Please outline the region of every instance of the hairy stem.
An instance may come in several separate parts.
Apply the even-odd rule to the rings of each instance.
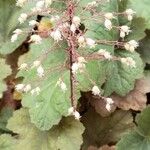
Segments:
[[[72,66],[75,61],[76,61],[75,54],[75,48],[76,50],[75,42],[75,38],[74,34],[70,31],[69,32],[68,39],[68,43],[69,49],[68,47],[70,59],[70,79],[71,95],[71,104],[75,111],[76,109],[76,95],[75,97],[76,89],[76,80],[75,76],[72,71]],[[69,17],[69,21],[70,25],[72,24],[72,20],[74,15],[74,5],[71,1],[68,6],[68,10],[67,12]]]

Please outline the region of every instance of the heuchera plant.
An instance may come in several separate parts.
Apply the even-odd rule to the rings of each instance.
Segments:
[[[6,2],[0,2],[1,5],[7,4],[11,11],[13,4],[17,5],[12,14],[7,14],[12,21],[7,21],[7,25],[11,28],[2,35],[4,39],[3,44],[0,48],[2,55],[0,61],[2,65],[5,65],[4,57],[7,53],[7,61],[11,57],[10,53],[19,48],[20,53],[18,58],[16,55],[18,65],[16,73],[14,73],[13,81],[9,77],[5,80],[11,81],[11,89],[13,89],[13,99],[21,99],[21,108],[13,113],[13,117],[10,118],[7,125],[8,116],[6,120],[7,128],[9,134],[1,134],[0,149],[4,149],[15,150],[19,149],[34,150],[79,150],[80,148],[84,150],[92,149],[91,145],[98,147],[102,146],[102,150],[106,148],[110,149],[125,150],[128,142],[129,150],[138,150],[137,142],[145,139],[146,129],[150,130],[148,126],[148,114],[150,109],[148,106],[137,118],[137,129],[131,133],[122,138],[120,142],[115,146],[111,146],[119,140],[124,132],[134,127],[133,118],[129,109],[135,110],[130,104],[127,110],[121,105],[121,101],[126,102],[122,99],[135,87],[135,81],[143,76],[144,64],[140,56],[136,51],[139,46],[139,40],[145,37],[144,31],[147,27],[146,20],[137,16],[132,3],[127,0],[42,0],[35,1],[22,0],[12,1],[6,0]],[[119,123],[118,129],[122,133],[115,137],[115,127],[113,133],[102,133],[105,129],[105,123],[111,126],[115,126],[114,122]],[[3,79],[10,74],[10,68],[9,67],[0,73],[0,78]],[[102,125],[102,131],[96,130],[94,137],[90,139],[91,128],[94,130],[100,127]],[[93,108],[86,108],[88,113],[83,113],[82,108],[87,106],[92,104]],[[0,91],[4,91],[6,87],[4,83],[0,88]],[[150,145],[148,141],[146,149],[140,145],[142,150],[147,150]],[[25,45],[26,51],[21,52],[22,48],[21,45]],[[88,97],[83,103],[81,96]],[[137,110],[143,110],[146,105],[146,101],[143,107]],[[116,110],[117,106],[124,110]],[[138,21],[141,28],[138,30]],[[108,135],[113,138],[104,138]],[[107,142],[98,142],[101,139]],[[121,130],[120,125],[126,129]],[[105,132],[111,132],[111,128],[109,129]],[[148,78],[145,75],[144,81]],[[119,97],[123,98],[118,102]],[[118,122],[120,118],[123,122]],[[93,126],[92,122],[97,122]],[[146,121],[146,127],[143,125]],[[135,140],[133,143],[129,141]],[[114,143],[108,146],[109,143]],[[149,90],[142,95],[149,92]],[[99,116],[96,112],[101,114]]]

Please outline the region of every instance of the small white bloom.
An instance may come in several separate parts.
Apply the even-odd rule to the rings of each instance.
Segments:
[[[105,19],[106,19],[110,20],[114,18],[113,14],[111,13],[107,13],[104,15]]]
[[[86,41],[84,37],[83,36],[79,36],[78,39],[79,47],[85,47],[86,45]]]
[[[100,95],[100,88],[99,90],[98,86],[94,86],[92,89],[92,94],[95,95]]]
[[[38,35],[35,34],[31,36],[29,42],[34,42],[36,44],[41,44],[42,38]]]
[[[20,92],[24,90],[23,89],[25,85],[23,84],[17,84],[15,87],[16,90]]]
[[[63,92],[66,92],[67,91],[67,87],[65,83],[60,79],[59,79],[56,84],[57,85],[60,87]]]
[[[28,16],[26,13],[22,13],[22,15],[21,13],[18,19],[18,20],[20,23],[21,24],[25,22]]]
[[[72,115],[74,111],[74,108],[72,107],[71,106],[68,110],[68,115]]]
[[[35,90],[37,94],[38,96],[41,90],[39,87],[36,87]]]
[[[37,88],[31,90],[31,94],[34,95],[36,93],[38,96],[40,94],[41,90],[39,87],[35,87]]]
[[[78,39],[78,43],[82,43],[81,44],[85,42],[85,38],[83,36],[79,36]]]
[[[75,74],[76,74],[79,69],[79,64],[76,62],[72,64],[72,73]]]
[[[109,19],[105,19],[104,26],[109,30],[113,29],[112,28],[112,23]]]
[[[64,92],[67,91],[67,87],[65,83],[63,82],[61,82],[60,86],[63,92],[64,90]]]
[[[120,37],[123,38],[124,38],[126,34],[124,33],[126,32],[120,31]]]
[[[90,45],[90,48],[94,48],[96,44],[94,40],[90,38],[86,38],[86,43],[89,47]]]
[[[78,111],[75,111],[73,114],[76,120],[79,120],[81,117]]]
[[[23,90],[23,91],[27,93],[28,92],[31,90],[31,85],[29,84],[25,86]]]
[[[76,28],[75,24],[71,24],[70,29],[74,34],[76,30]]]
[[[17,29],[12,32],[15,34],[20,35],[23,31],[21,29]]]
[[[125,14],[126,14],[129,21],[131,21],[133,18],[133,16],[135,13],[136,12],[131,9],[127,9],[125,12]]]
[[[111,105],[106,103],[106,104],[105,108],[109,111],[111,111]]]
[[[58,30],[60,29],[56,29],[56,30],[51,32],[51,36],[54,40],[58,42],[58,41],[62,40],[62,36],[60,31]]]
[[[113,98],[106,98],[106,103],[111,104],[113,104],[115,102],[111,99]]]
[[[81,71],[82,73],[85,68],[85,64],[86,62],[84,58],[82,57],[78,57],[77,60],[77,62],[73,63],[72,68],[72,73],[75,74],[78,72],[79,69],[80,73]]]
[[[45,4],[44,0],[40,0],[42,1],[38,1],[36,4],[36,8],[38,9],[42,9],[43,8]]]
[[[122,63],[127,65],[128,66],[135,68],[136,66],[136,64],[134,60],[132,59],[134,58],[128,57],[124,58],[121,58],[121,61]]]
[[[86,63],[86,59],[85,61],[84,57],[78,57],[77,59],[78,63]]]
[[[37,67],[41,65],[41,61],[37,60],[33,62],[32,68]]]
[[[79,26],[81,21],[79,17],[78,16],[74,16],[72,22],[77,28]]]
[[[134,41],[136,40],[132,40],[126,43],[125,44],[124,46],[126,50],[128,50],[132,52],[134,52],[135,49],[139,46],[138,42]]]
[[[127,35],[131,32],[130,27],[129,27],[125,25],[124,25],[120,27],[120,37],[122,38],[126,37],[124,36]]]
[[[19,68],[17,69],[22,70],[23,70],[27,68],[28,65],[26,63],[22,63],[24,64],[21,64]]]
[[[110,98],[106,98],[106,109],[109,111],[111,111],[112,104],[115,102]]]
[[[90,1],[87,5],[87,7],[91,8],[89,7],[93,7],[97,6],[97,2],[95,1],[91,2]]]
[[[44,76],[44,70],[42,66],[40,65],[37,69],[37,74],[40,78]]]
[[[38,24],[39,23],[35,20],[31,20],[30,22],[29,20],[29,26],[34,26]]]
[[[23,7],[26,1],[27,3],[27,0],[17,0],[16,5],[16,6]]]
[[[13,34],[11,38],[11,41],[12,43],[16,41],[18,37],[18,35],[17,34]]]
[[[111,52],[109,52],[104,49],[100,49],[98,52],[98,54],[99,54],[105,57],[106,59],[111,60],[112,59],[112,55],[109,53]]]

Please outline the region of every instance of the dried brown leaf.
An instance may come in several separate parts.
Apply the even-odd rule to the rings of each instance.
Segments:
[[[136,82],[134,90],[131,91],[127,96],[123,97],[120,96],[116,94],[113,94],[112,97],[117,107],[122,108],[120,109],[127,110],[132,109],[138,111],[138,110],[142,110],[146,107],[147,97],[146,98],[146,93],[150,92],[150,76],[145,76],[145,77],[141,79]]]

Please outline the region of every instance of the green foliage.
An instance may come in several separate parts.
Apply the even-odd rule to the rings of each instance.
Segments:
[[[36,72],[36,68],[31,69],[33,70],[25,71],[23,70],[19,72],[18,76],[22,76],[25,77],[24,83],[26,84],[32,82],[33,87],[34,86],[39,86],[41,90],[40,94],[36,96],[36,95],[31,96],[31,93],[26,94],[23,98],[22,102],[23,106],[31,108],[30,109],[31,121],[36,124],[36,126],[43,130],[49,130],[53,125],[58,124],[61,119],[62,115],[66,116],[68,113],[68,109],[70,106],[70,94],[69,87],[70,89],[69,80],[69,72],[63,67],[62,71],[59,69],[54,72],[50,71],[54,67],[58,65],[60,65],[64,63],[66,54],[65,55],[64,49],[60,49],[57,45],[57,48],[53,49],[51,53],[48,54],[46,61],[43,62],[43,67],[48,69],[48,77],[42,79],[42,82],[40,83],[37,81],[39,80]],[[36,44],[31,45],[31,49],[30,52],[20,58],[20,62],[23,61],[29,63],[27,62],[32,62],[38,58],[40,59],[40,57],[43,53],[42,49],[46,51],[47,49],[48,51],[51,45],[51,41],[48,39],[44,40],[41,45],[34,45]],[[56,84],[60,77],[63,77],[63,80],[67,85],[68,90],[64,93]]]
[[[149,31],[147,31],[147,34],[145,38],[144,38],[140,41],[140,45],[138,49],[138,51],[141,55],[142,58],[144,62],[150,64],[150,43],[149,45],[150,41],[150,38]]]
[[[3,150],[16,150],[14,149],[15,147],[16,142],[15,144],[16,140],[10,135],[8,134],[4,134],[0,136],[0,149]]]
[[[87,150],[87,147],[91,145],[98,146],[98,147],[106,144],[113,143],[114,143],[120,139],[123,134],[132,129],[134,125],[133,123],[133,119],[131,113],[128,111],[118,110],[108,117],[103,117],[98,114],[92,109],[91,109],[83,116],[82,121],[86,129],[83,135],[83,139],[84,143],[82,150]]]
[[[9,121],[7,127],[14,132],[19,134],[18,138],[16,139],[14,143],[12,143],[12,139],[9,136],[3,139],[2,145],[0,142],[0,147],[3,146],[4,144],[11,147],[13,144],[14,148],[14,149],[11,150],[21,150],[19,149],[26,150],[53,150],[59,150],[57,149],[64,150],[68,149],[73,150],[79,150],[82,143],[82,136],[81,136],[84,130],[84,128],[80,122],[71,117],[65,118],[63,118],[59,125],[53,127],[51,130],[47,131],[42,131],[38,129],[31,123],[29,115],[27,109],[21,109],[17,111],[15,111],[13,116]],[[6,150],[2,147],[1,149],[2,150]],[[4,136],[6,135],[2,135],[1,138]]]
[[[6,83],[4,82],[4,78],[6,78],[9,74],[10,76],[11,71],[10,66],[9,66],[5,63],[5,59],[0,58],[0,66],[1,70],[0,75],[0,99],[2,96],[2,92],[6,90]]]
[[[0,72],[0,99],[2,96],[2,92],[6,90],[6,84],[4,80],[11,72],[10,67],[4,62],[12,56],[8,55],[18,49],[12,58],[17,55],[18,66],[25,63],[29,66],[25,69],[21,69],[17,71],[17,64],[12,64],[12,76],[12,80],[7,82],[10,92],[8,98],[6,96],[6,103],[17,103],[15,108],[21,108],[14,112],[13,118],[11,116],[13,111],[4,107],[0,114],[0,150],[80,150],[82,144],[82,150],[87,150],[90,145],[99,147],[104,145],[115,144],[120,140],[117,146],[117,150],[150,150],[150,108],[149,106],[138,115],[136,117],[137,128],[134,125],[133,116],[130,111],[116,110],[117,105],[114,99],[113,110],[109,111],[110,116],[103,117],[98,114],[91,108],[89,100],[85,99],[85,104],[78,103],[78,100],[81,96],[80,91],[84,92],[91,91],[94,85],[99,87],[102,97],[94,96],[103,103],[100,107],[106,106],[107,100],[104,96],[110,96],[114,93],[125,98],[130,91],[134,90],[136,104],[140,98],[136,99],[140,92],[145,99],[147,89],[143,88],[143,93],[135,88],[135,81],[143,76],[144,63],[149,63],[149,33],[145,34],[146,28],[150,28],[149,6],[150,0],[110,0],[110,2],[103,0],[94,8],[85,10],[88,2],[93,2],[93,0],[71,0],[78,3],[76,6],[68,5],[67,0],[59,1],[54,1],[49,9],[49,13],[34,12],[30,9],[35,8],[37,1],[29,1],[21,8],[15,6],[16,0],[0,0],[0,68],[2,68]],[[75,10],[74,16],[79,16],[81,20],[81,24],[74,33],[69,31],[70,27],[64,29],[68,32],[60,31],[64,38],[59,41],[51,39],[51,31],[55,31],[55,27],[59,26],[59,22],[51,21],[50,18],[56,15],[63,16],[62,21],[72,24],[71,12],[70,8]],[[40,87],[40,94],[22,91],[24,92],[17,91],[14,86],[14,82],[18,83],[21,79],[14,79],[13,77],[15,73],[17,78],[22,77],[21,83],[25,85],[31,84],[31,90]],[[72,64],[78,62],[77,59],[80,55],[85,59],[85,70],[70,76]],[[73,106],[70,98],[75,97],[75,102],[77,106],[76,110],[82,115],[81,122],[69,116],[68,109]],[[140,41],[140,46],[137,52],[132,53],[124,49],[124,43],[132,40]],[[80,47],[78,41],[78,37],[83,35],[85,38],[90,38],[97,42],[96,47],[90,48],[88,46]],[[39,21],[34,29],[28,25],[28,20],[21,25],[17,20],[21,13],[28,13],[28,19]],[[105,17],[104,13],[112,12],[116,17],[111,19],[113,26],[112,30],[107,30],[104,24]],[[113,59],[109,60],[104,56],[101,58],[94,58],[90,59],[99,49],[104,49],[112,55]],[[124,14],[120,14],[130,7],[137,12],[135,18],[130,22]],[[132,32],[123,39],[120,36],[120,26],[127,25],[131,27]],[[33,67],[33,62],[37,60],[41,61],[41,65],[44,69],[44,77],[40,78],[37,74],[37,67]],[[125,58],[130,57],[136,62],[136,67],[132,68],[120,62],[120,58]],[[20,29],[24,31],[14,43],[10,42],[11,37],[15,29]],[[29,40],[32,34],[40,35],[42,38],[42,44],[34,44],[34,40]],[[18,92],[22,97],[21,104],[8,99],[13,97],[13,92]],[[58,84],[61,79],[65,84],[68,89],[64,92]],[[20,48],[21,46],[28,47],[25,54]],[[4,106],[5,100],[0,102],[0,108]],[[141,101],[138,103],[146,106],[146,101]],[[74,46],[73,54],[70,53],[72,46],[71,41]],[[80,109],[84,106],[85,115]],[[134,128],[136,129],[124,135],[128,131]],[[133,102],[124,105],[134,105],[134,100]],[[71,56],[74,55],[73,62]],[[132,99],[132,94],[128,96]],[[1,58],[2,55],[6,59]],[[27,44],[23,45],[24,41]],[[129,106],[128,108],[134,109]]]
[[[136,130],[129,133],[123,137],[122,138],[118,143],[117,146],[117,150],[126,150],[127,146],[128,148],[128,150],[149,150],[150,148],[150,125],[149,127],[150,121],[150,107],[147,107],[147,108],[143,110],[141,114],[140,114],[136,117],[137,127],[138,128],[134,129]]]
[[[143,71],[143,64],[140,57],[139,58],[139,54],[135,52],[136,53],[132,53],[124,51],[118,50],[117,53],[118,56],[123,57],[131,57],[135,60],[136,64],[137,67],[133,68],[128,67],[123,65],[119,62],[111,62],[113,63],[109,64],[109,68],[110,72],[108,71],[107,73],[109,72],[109,74],[106,80],[107,80],[105,84],[105,95],[107,95],[107,96],[115,92],[120,95],[123,96],[125,95],[134,88],[135,79],[142,77]]]
[[[146,21],[146,27],[149,28],[150,28],[150,14],[149,16],[150,12],[150,8],[149,10],[150,2],[149,0],[129,0],[128,4],[128,8],[131,8],[136,11],[136,13],[137,17],[141,17],[145,19]]]
[[[19,23],[17,19],[18,19],[19,15],[23,12],[27,12],[34,6],[35,2],[30,2],[22,8],[18,8],[15,6],[16,2],[15,0],[4,0],[0,1],[0,54],[7,54],[12,52],[22,44],[26,39],[28,35],[29,34],[25,33],[19,36],[18,40],[16,42],[12,43],[10,40],[13,33],[12,33],[15,29],[19,28],[21,29],[25,29],[27,26],[27,24],[21,25]]]
[[[5,108],[5,107],[1,110],[0,115],[0,133],[2,133],[9,132],[9,131],[6,127],[8,119],[12,116],[13,111],[14,110],[8,107]]]

